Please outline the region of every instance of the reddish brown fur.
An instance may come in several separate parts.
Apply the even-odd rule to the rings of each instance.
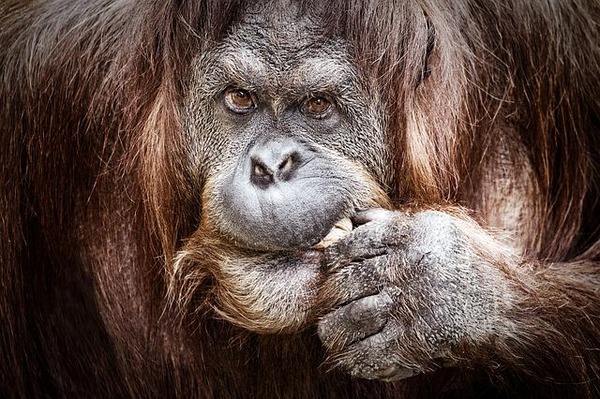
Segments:
[[[559,397],[577,387],[581,396],[599,396],[600,252],[600,31],[600,6],[594,0],[563,4],[518,0],[503,3],[464,1],[375,2],[355,1],[331,3],[323,11],[330,30],[347,36],[365,78],[374,81],[387,106],[389,139],[395,154],[395,187],[389,193],[395,204],[426,206],[463,205],[484,226],[494,227],[500,192],[520,197],[527,205],[511,230],[523,259],[523,273],[513,277],[522,294],[514,319],[526,325],[529,313],[542,314],[543,323],[521,327],[530,333],[518,342],[503,341],[494,350],[463,354],[482,363],[481,370],[443,370],[395,384],[354,380],[339,371],[321,369],[324,353],[312,329],[292,335],[255,335],[215,318],[210,306],[210,277],[193,293],[208,306],[197,309],[184,326],[166,309],[168,264],[199,223],[200,200],[181,163],[187,153],[180,139],[178,111],[185,86],[186,70],[202,40],[218,40],[245,6],[237,1],[118,3],[53,0],[38,6],[9,0],[0,5],[0,90],[1,168],[0,225],[0,392],[3,397],[294,397],[358,397],[384,395],[403,397],[460,397],[500,393],[505,385],[513,389],[511,396]],[[526,173],[531,177],[522,187],[504,186],[499,178]],[[306,9],[319,7],[306,0]]]

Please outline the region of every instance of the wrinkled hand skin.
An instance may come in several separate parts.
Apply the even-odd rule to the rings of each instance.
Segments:
[[[326,278],[319,295],[327,311],[318,323],[318,335],[328,351],[328,362],[347,371],[355,377],[393,381],[405,378],[462,360],[459,348],[485,343],[511,325],[503,316],[504,311],[510,307],[511,297],[503,267],[486,260],[479,252],[478,238],[467,235],[486,235],[480,228],[463,228],[465,224],[475,224],[439,211],[425,211],[412,215],[380,209],[374,209],[357,214],[353,222],[360,225],[351,234],[326,250],[324,264]]]

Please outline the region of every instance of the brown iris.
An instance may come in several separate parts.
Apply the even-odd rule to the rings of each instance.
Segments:
[[[237,88],[230,88],[225,91],[224,100],[225,104],[229,110],[235,113],[244,114],[252,111],[256,106],[252,95],[249,91]]]
[[[328,115],[331,109],[332,105],[330,101],[324,97],[313,97],[306,100],[302,105],[301,110],[305,115],[310,116],[316,118],[323,118]]]

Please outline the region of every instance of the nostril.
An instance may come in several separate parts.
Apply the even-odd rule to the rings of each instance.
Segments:
[[[283,180],[289,180],[292,176],[293,173],[297,167],[299,159],[300,158],[297,152],[293,152],[285,157],[283,161],[279,163],[277,171],[277,177]]]
[[[252,183],[260,187],[265,188],[272,184],[274,182],[274,178],[273,174],[270,169],[266,166],[259,160],[255,158],[251,158],[252,166],[251,179]]]
[[[284,173],[291,171],[293,167],[294,162],[293,155],[289,155],[284,161],[279,164],[278,171]]]
[[[254,162],[253,169],[253,171],[254,175],[259,176],[265,176],[270,174],[264,166],[257,162]]]

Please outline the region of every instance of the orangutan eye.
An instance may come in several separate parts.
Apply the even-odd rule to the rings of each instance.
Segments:
[[[225,91],[224,98],[224,102],[227,108],[231,111],[237,114],[246,114],[253,111],[257,107],[252,94],[248,91],[243,89],[237,88],[230,88]]]
[[[312,97],[304,101],[301,107],[301,112],[306,115],[313,118],[321,119],[327,117],[330,113],[334,105],[326,98],[321,96]]]

